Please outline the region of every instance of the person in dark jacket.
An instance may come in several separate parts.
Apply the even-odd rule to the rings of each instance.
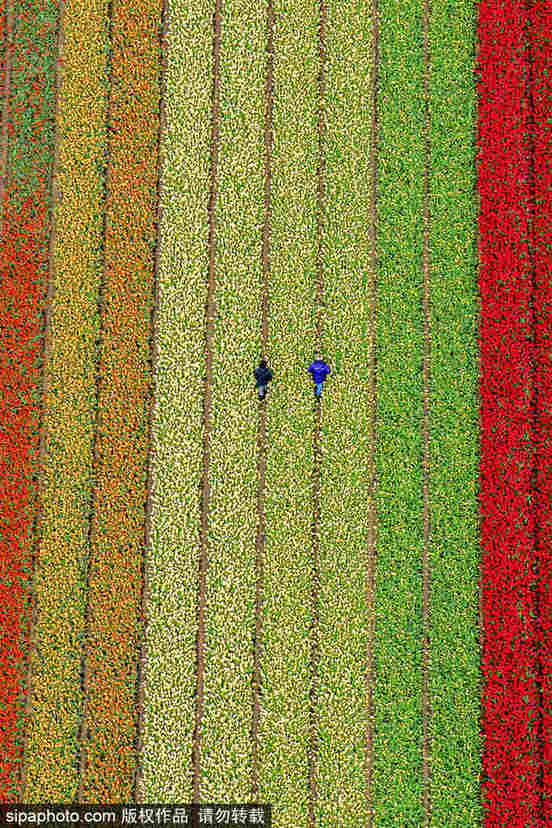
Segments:
[[[256,380],[256,387],[258,391],[259,400],[263,400],[267,392],[267,386],[273,377],[272,371],[268,368],[266,360],[262,359],[254,372],[254,376]]]
[[[315,392],[317,397],[321,397],[323,384],[327,376],[331,371],[329,365],[323,360],[318,355],[317,359],[311,363],[308,370],[311,374],[315,385]]]

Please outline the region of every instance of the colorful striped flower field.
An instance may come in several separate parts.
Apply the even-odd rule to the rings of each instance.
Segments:
[[[552,2],[521,0],[350,0],[4,0],[0,13],[0,824],[14,824],[31,807],[123,804],[130,824],[169,824],[150,805],[204,805],[196,824],[262,824],[260,804],[270,803],[273,828],[451,828],[552,827],[552,230]],[[265,398],[257,391],[253,372],[262,358],[273,372]],[[318,397],[308,368],[318,358],[331,368]]]

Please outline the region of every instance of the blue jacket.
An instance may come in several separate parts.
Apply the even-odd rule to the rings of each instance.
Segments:
[[[272,380],[273,376],[271,369],[266,366],[264,368],[259,365],[254,372],[254,376],[256,380],[256,387],[264,386],[265,385]]]
[[[329,374],[331,370],[327,363],[321,360],[314,360],[311,364],[308,370],[312,375],[313,379],[315,383],[319,383],[324,382],[325,378]]]

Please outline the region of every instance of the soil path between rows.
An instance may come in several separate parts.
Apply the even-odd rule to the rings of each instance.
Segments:
[[[167,133],[166,96],[167,55],[167,35],[168,15],[167,0],[162,0],[159,52],[161,64],[159,86],[159,125],[157,148],[156,204],[157,208],[154,258],[153,299],[151,318],[150,356],[151,360],[151,388],[149,404],[148,433],[146,465],[147,474],[144,537],[144,552],[142,560],[142,592],[140,601],[142,625],[142,637],[137,668],[136,685],[136,772],[134,788],[135,802],[140,804],[144,796],[143,758],[144,743],[145,690],[147,673],[147,658],[146,643],[147,613],[151,595],[148,574],[148,565],[147,556],[151,548],[152,521],[153,473],[153,424],[155,401],[155,384],[158,373],[159,355],[159,345],[157,333],[157,322],[160,298],[159,274],[160,270],[160,230],[162,222],[161,190],[163,173],[161,151],[161,142]]]
[[[430,42],[430,27],[431,9],[430,0],[424,0],[424,84],[425,106],[424,140],[425,148],[424,203],[424,245],[423,249],[424,287],[423,309],[424,313],[424,355],[423,362],[424,408],[423,438],[424,446],[424,537],[423,572],[423,696],[423,803],[426,828],[431,825],[431,755],[432,751],[431,732],[430,665],[431,653],[431,581],[430,558],[431,533],[430,472],[431,463],[430,430],[430,421],[431,399],[430,393],[431,375],[431,326],[430,293],[431,271],[430,248],[430,212],[429,208],[430,194],[431,149],[430,132],[430,77],[431,65]]]
[[[372,301],[370,326],[371,346],[370,369],[371,374],[370,381],[372,394],[371,441],[371,484],[368,537],[367,605],[369,609],[369,631],[367,657],[366,682],[367,708],[368,718],[366,740],[366,801],[368,821],[368,828],[374,828],[375,816],[373,797],[373,785],[375,738],[375,662],[374,658],[375,638],[375,604],[377,549],[377,513],[376,446],[377,424],[377,364],[376,333],[377,277],[377,209],[378,121],[377,116],[378,98],[377,93],[379,58],[379,39],[378,0],[372,0],[371,8],[372,24],[372,74],[370,83],[372,112],[371,117],[371,136],[370,159],[371,181],[371,212],[370,235],[372,250]]]
[[[312,570],[311,607],[312,617],[311,640],[310,741],[309,754],[309,827],[315,828],[318,792],[319,737],[318,703],[320,679],[320,621],[319,612],[320,590],[320,524],[321,512],[320,499],[322,460],[321,447],[321,414],[322,398],[317,398],[313,440],[312,500],[313,504],[312,529]],[[323,249],[326,187],[326,119],[325,104],[327,69],[327,38],[328,10],[326,0],[320,0],[319,13],[319,61],[318,84],[318,154],[317,177],[317,266],[316,289],[316,358],[323,358],[323,318],[324,284]]]
[[[259,737],[261,685],[262,623],[264,579],[265,533],[266,430],[267,418],[266,399],[259,402],[259,425],[257,449],[257,465],[258,481],[257,504],[256,572],[253,690],[252,743],[252,802],[258,801],[259,793]],[[272,222],[271,206],[272,184],[273,114],[274,92],[274,32],[275,20],[273,0],[267,0],[267,56],[265,90],[265,108],[264,143],[265,154],[264,209],[264,220],[262,246],[263,285],[261,335],[261,349],[262,359],[267,357],[269,330],[270,253]]]

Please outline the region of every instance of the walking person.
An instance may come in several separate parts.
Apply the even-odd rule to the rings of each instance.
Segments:
[[[315,385],[315,392],[317,397],[320,398],[322,394],[323,383],[331,370],[328,364],[320,358],[320,354],[318,354],[317,359],[312,362],[308,370],[311,374]]]
[[[267,386],[273,377],[273,373],[270,368],[268,368],[266,360],[262,359],[254,372],[254,376],[256,380],[256,387],[258,391],[259,400],[261,401],[265,398],[267,391]]]

